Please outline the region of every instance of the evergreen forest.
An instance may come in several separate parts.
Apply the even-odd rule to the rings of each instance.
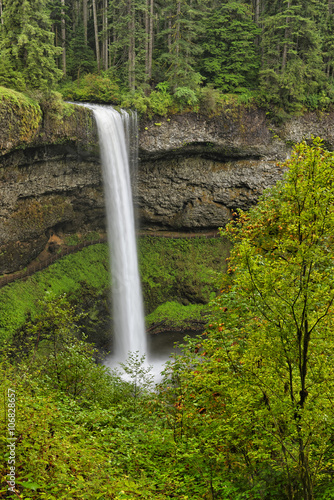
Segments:
[[[66,99],[115,103],[135,107],[142,113],[165,114],[190,108],[196,111],[202,108],[215,112],[223,100],[230,96],[245,103],[252,101],[280,113],[299,113],[306,109],[327,109],[333,98],[334,51],[334,20],[332,0],[222,0],[166,0],[162,2],[149,0],[0,0],[0,85],[22,91],[48,91],[58,89]]]

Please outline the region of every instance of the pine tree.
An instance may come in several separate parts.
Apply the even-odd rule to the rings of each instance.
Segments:
[[[130,89],[134,90],[148,79],[148,58],[146,56],[148,50],[151,50],[151,46],[148,42],[147,37],[147,20],[149,19],[151,6],[147,4],[146,0],[112,0],[110,3],[111,21],[111,41],[110,48],[112,64],[113,69],[116,70],[123,81],[127,81]]]
[[[235,1],[230,1],[222,4],[208,16],[205,22],[205,33],[203,44],[204,51],[199,67],[207,82],[211,82],[218,88],[226,92],[236,91],[256,86],[260,62],[259,54],[254,43],[261,31],[252,19],[252,11],[248,5]]]
[[[263,32],[261,45],[263,57],[260,81],[261,89],[266,100],[282,105],[286,108],[296,110],[304,104],[310,96],[318,94],[325,86],[325,75],[323,69],[323,61],[321,49],[321,33],[319,27],[319,17],[323,3],[317,3],[312,0],[306,3],[302,0],[284,0],[278,4],[270,4],[263,18]]]
[[[85,42],[85,34],[84,25],[82,24],[78,26],[78,27],[69,44],[68,53],[68,69],[67,73],[73,77],[74,79],[78,79],[82,76],[88,73],[93,73],[96,69],[96,62],[95,55],[93,51]]]
[[[54,46],[54,36],[50,29],[51,23],[47,6],[47,0],[7,0],[3,14],[3,24],[1,28],[1,35],[0,48],[2,61],[20,75],[24,80],[25,84],[28,88],[46,90],[51,88],[62,77],[62,71],[57,68],[55,59],[63,50]]]
[[[201,46],[198,42],[200,36],[204,30],[203,22],[201,22],[206,11],[206,7],[203,2],[196,0],[169,0],[162,8],[160,12],[160,17],[167,20],[167,24],[160,34],[160,38],[163,38],[162,50],[158,57],[158,61],[160,72],[164,79],[169,81],[170,87],[175,90],[178,87],[183,87],[196,88],[202,79],[200,74],[196,70],[196,62],[203,50]]]

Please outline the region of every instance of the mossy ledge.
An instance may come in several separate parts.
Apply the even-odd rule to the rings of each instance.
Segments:
[[[91,111],[85,107],[63,102],[58,94],[52,94],[41,102],[16,91],[2,87],[0,87],[0,156],[4,155],[13,150],[27,147],[66,143],[76,143],[80,149],[97,151],[97,134],[96,125]]]

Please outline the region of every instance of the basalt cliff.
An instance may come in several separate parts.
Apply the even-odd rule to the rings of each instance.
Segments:
[[[189,113],[140,122],[139,141],[139,169],[136,196],[141,228],[148,230],[208,231],[223,225],[230,219],[233,210],[240,208],[246,209],[253,205],[264,189],[274,184],[283,175],[279,162],[286,159],[291,151],[292,144],[313,136],[322,136],[328,149],[334,149],[333,114],[309,114],[293,119],[278,127],[271,124],[264,111],[256,108],[234,107],[219,115],[211,117]],[[0,274],[12,272],[25,266],[47,248],[51,249],[54,238],[65,233],[103,232],[105,227],[103,187],[96,127],[91,110],[68,104],[63,114],[40,113],[29,104],[4,104],[0,103]]]

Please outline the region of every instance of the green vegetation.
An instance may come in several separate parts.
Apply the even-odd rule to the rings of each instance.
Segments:
[[[334,224],[334,195],[333,154],[322,149],[320,141],[316,140],[313,145],[300,144],[285,165],[288,169],[285,180],[264,194],[258,205],[247,214],[240,211],[236,221],[229,224],[224,232],[234,244],[231,254],[229,272],[223,279],[223,293],[211,302],[211,318],[205,335],[189,342],[182,357],[170,369],[171,380],[178,381],[172,389],[169,385],[170,400],[180,400],[176,431],[180,443],[188,442],[187,457],[205,470],[215,498],[231,498],[223,494],[227,478],[231,481],[229,492],[233,498],[302,500],[331,498],[334,492],[332,476],[333,458],[333,372],[332,353],[334,345],[333,330],[334,323],[333,306],[334,298],[332,237]]]
[[[84,314],[76,310],[65,295],[49,294],[40,302],[33,321],[26,321],[24,342],[5,342],[2,346],[0,387],[6,399],[0,410],[5,460],[0,461],[1,486],[0,495],[5,496],[10,454],[7,444],[9,419],[5,412],[16,404],[15,478],[17,496],[23,499],[97,499],[263,500],[326,500],[333,497],[333,388],[334,267],[332,246],[334,225],[334,195],[333,154],[325,150],[318,139],[311,145],[304,143],[297,146],[291,158],[284,165],[287,169],[284,180],[264,194],[256,207],[247,213],[241,212],[222,232],[233,244],[227,274],[220,271],[220,294],[211,299],[209,322],[205,332],[193,339],[187,338],[181,355],[174,355],[154,392],[150,392],[151,380],[147,367],[137,353],[132,353],[123,367],[130,380],[125,383],[116,369],[110,371],[96,362],[97,354],[85,340],[80,325]],[[189,250],[191,244],[203,249],[203,241],[167,240],[166,255]],[[170,304],[159,308],[162,314],[165,307],[180,311],[183,306]],[[144,246],[154,241],[144,238]]]
[[[165,498],[155,494],[155,487],[143,478],[139,485],[122,469],[130,457],[125,448],[133,441],[140,451],[144,448],[145,434],[140,438],[140,429],[137,425],[147,404],[147,393],[141,384],[139,393],[136,383],[140,380],[146,383],[147,378],[139,360],[134,356],[125,367],[131,375],[130,383],[123,383],[117,373],[111,373],[101,365],[94,363],[95,352],[93,348],[79,338],[80,332],[76,325],[80,318],[63,296],[40,304],[41,312],[34,324],[27,325],[27,336],[25,345],[16,350],[9,346],[2,349],[2,356],[11,359],[11,364],[4,362],[1,366],[1,388],[7,397],[9,388],[15,391],[16,411],[16,433],[21,436],[16,443],[16,457],[15,470],[17,491],[21,499],[62,499],[129,498],[128,493],[139,498]],[[4,459],[0,463],[1,479],[0,496],[5,496],[8,486],[4,480],[7,473],[9,450],[6,445],[8,417],[5,413],[8,407],[1,404],[1,442],[4,447]],[[145,432],[151,429],[157,442],[158,438],[155,428],[156,416],[150,416],[146,415]],[[137,436],[127,440],[132,431],[138,431]],[[118,453],[125,457],[125,461],[119,461]],[[145,444],[153,435],[149,432]],[[12,409],[14,400],[11,395],[10,403]],[[137,403],[134,411],[133,401],[137,399]],[[15,361],[18,354],[21,362]]]
[[[108,103],[118,104],[120,100],[120,90],[118,84],[109,78],[107,74],[85,74],[80,80],[73,82],[68,82],[61,87],[62,94],[66,100],[87,102]]]
[[[198,328],[200,323],[205,323],[202,314],[206,312],[206,307],[202,304],[193,304],[185,305],[173,301],[171,302],[167,302],[159,306],[150,314],[146,317],[147,326],[149,327],[155,324],[162,322],[162,329],[166,325],[169,330],[173,329],[174,330],[182,331],[187,328],[188,329],[192,328],[194,325]]]
[[[47,91],[62,77],[62,71],[57,67],[55,58],[62,53],[62,48],[54,46],[54,35],[51,31],[51,24],[50,13],[47,0],[9,0],[5,5],[0,33],[0,81],[2,85],[21,91],[28,89],[36,89]]]
[[[75,294],[84,285],[97,290],[103,290],[109,286],[109,274],[108,251],[106,245],[100,244],[85,248],[80,252],[64,257],[45,270],[36,273],[24,281],[18,281],[0,289],[0,305],[1,309],[0,326],[0,337],[2,342],[9,336],[13,335],[15,331],[23,325],[28,318],[34,318],[40,311],[39,302],[49,295],[59,296],[65,293]]]
[[[140,269],[145,308],[147,313],[151,313],[158,306],[164,303],[177,300],[185,305],[190,304],[208,304],[213,292],[218,291],[218,274],[226,269],[226,259],[228,255],[229,244],[224,240],[217,238],[210,239],[202,238],[183,239],[141,237],[138,244]]]
[[[42,122],[42,112],[40,107],[36,101],[29,97],[19,92],[4,87],[0,87],[0,119],[4,123],[6,123],[6,137],[7,141],[15,141],[28,142],[34,139]]]
[[[150,118],[156,115],[165,116],[171,113],[203,110],[208,113],[208,108],[201,104],[208,90],[213,107],[219,109],[227,96],[239,98],[241,103],[256,103],[285,118],[292,113],[300,113],[308,109],[329,109],[333,98],[334,37],[332,1],[324,0],[317,1],[289,0],[271,2],[267,0],[168,0],[162,3],[151,0],[83,0],[76,2],[61,0],[7,0],[1,3],[0,45],[1,54],[0,85],[22,91],[41,90],[47,95],[58,86],[65,99],[118,104],[135,108]]]
[[[250,5],[242,2],[232,1],[222,3],[205,21],[205,34],[203,42],[203,58],[201,62],[201,73],[217,88],[226,93],[232,92],[244,93],[250,88],[256,88],[258,81],[260,62],[257,48],[254,42],[261,34],[261,29],[254,21]]]
[[[220,238],[213,239],[199,238],[188,240],[151,237],[142,237],[139,241],[139,256],[143,287],[145,309],[148,314],[164,303],[175,300],[180,301],[179,307],[183,311],[176,322],[176,308],[167,306],[148,318],[148,325],[166,319],[166,326],[172,328],[191,326],[193,320],[197,320],[200,307],[196,308],[196,304],[206,304],[217,289],[217,273],[226,267],[225,259],[221,260],[222,255],[228,256],[228,245]],[[28,319],[34,319],[40,312],[40,302],[50,295],[58,297],[65,293],[69,296],[71,302],[88,313],[88,318],[82,321],[92,342],[98,330],[106,329],[106,315],[108,315],[108,293],[110,282],[107,244],[97,244],[85,248],[81,251],[62,258],[43,271],[38,272],[24,281],[18,281],[0,289],[0,338],[2,342],[24,326]],[[76,245],[79,240],[71,237],[69,242]],[[87,236],[94,239],[93,233]],[[163,316],[158,319],[160,312]]]

